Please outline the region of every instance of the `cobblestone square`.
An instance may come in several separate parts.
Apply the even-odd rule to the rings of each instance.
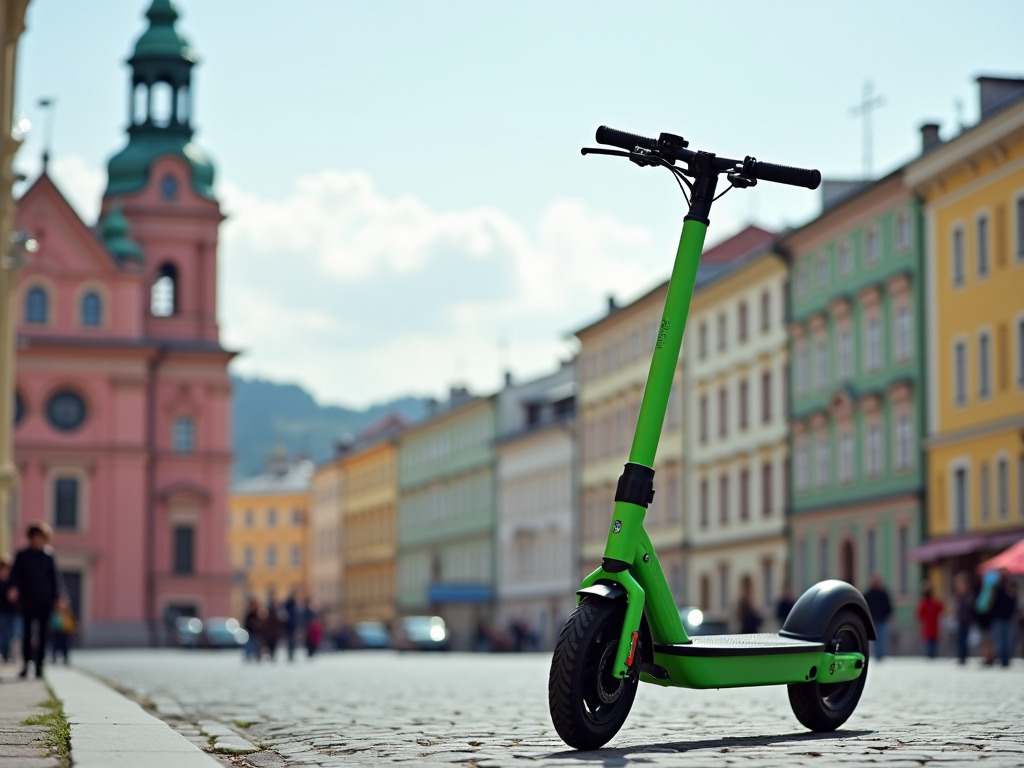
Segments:
[[[1018,661],[1009,670],[984,668],[975,660],[963,669],[950,660],[890,659],[872,664],[865,694],[857,711],[841,732],[825,735],[808,734],[791,714],[784,687],[712,691],[666,690],[643,684],[628,722],[606,750],[588,753],[570,752],[557,737],[548,717],[546,695],[548,655],[401,654],[392,652],[350,652],[288,662],[245,665],[236,654],[168,651],[80,651],[75,664],[113,683],[204,743],[199,724],[221,723],[264,751],[231,759],[236,766],[356,766],[381,764],[495,766],[725,766],[869,765],[904,766],[972,764],[1005,767],[1024,765],[1024,665]]]

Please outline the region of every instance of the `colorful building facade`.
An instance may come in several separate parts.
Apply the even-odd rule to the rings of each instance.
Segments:
[[[494,397],[474,397],[462,390],[453,390],[451,401],[442,410],[403,433],[399,441],[398,485],[399,489],[397,609],[401,615],[432,614],[442,616],[449,627],[452,647],[465,650],[476,646],[477,627],[493,621],[495,573],[494,540],[495,513],[494,442],[496,427]]]
[[[343,557],[344,535],[343,519],[345,498],[345,475],[342,455],[317,467],[310,482],[310,509],[308,527],[307,583],[310,597],[320,614],[326,630],[333,633],[343,622],[343,578],[344,562]]]
[[[955,572],[970,571],[983,559],[1024,537],[1024,80],[983,77],[979,79],[982,121],[920,158],[907,168],[906,181],[924,201],[929,303],[927,316],[928,368],[928,540],[915,555],[928,566],[930,578],[948,596]]]
[[[737,625],[737,603],[742,592],[748,592],[754,607],[772,623],[774,605],[785,578],[787,551],[785,535],[785,479],[788,463],[785,375],[787,367],[787,332],[785,317],[788,263],[772,250],[774,235],[752,227],[718,246],[719,255],[728,248],[731,258],[723,264],[705,263],[690,309],[684,348],[686,370],[686,516],[689,600],[713,619]]]
[[[498,395],[498,433],[495,446],[497,486],[497,626],[505,630],[515,623],[534,636],[540,649],[552,649],[562,626],[575,608],[579,577],[576,566],[576,502],[575,365],[567,361],[556,373],[517,385],[509,381]]]
[[[47,518],[56,531],[55,545],[66,588],[83,625],[82,642],[97,645],[162,642],[168,622],[179,614],[222,615],[228,611],[231,585],[224,520],[231,464],[230,383],[226,367],[232,355],[220,345],[217,318],[217,237],[223,216],[212,190],[213,166],[192,142],[191,75],[196,56],[174,25],[178,16],[169,3],[156,0],[147,13],[149,24],[130,57],[132,97],[127,146],[110,160],[99,224],[95,229],[82,222],[44,172],[20,200],[16,227],[30,233],[40,244],[21,274],[17,300],[19,348],[17,354],[15,455],[21,479],[16,508],[18,530],[35,518]]]
[[[790,376],[792,481],[790,532],[793,586],[797,593],[821,579],[841,578],[864,590],[872,574],[881,576],[891,593],[895,610],[891,635],[895,651],[916,651],[916,625],[913,615],[919,570],[908,556],[921,537],[925,468],[920,443],[925,428],[925,382],[923,246],[918,204],[897,170],[877,182],[860,184],[829,205],[820,216],[786,237],[782,244],[791,256]]]

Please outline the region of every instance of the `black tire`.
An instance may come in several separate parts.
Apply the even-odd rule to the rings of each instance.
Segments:
[[[598,598],[585,599],[576,609],[564,627],[556,644],[549,675],[549,705],[552,721],[559,736],[571,747],[581,750],[599,749],[617,734],[629,713],[636,695],[640,653],[639,644],[630,676],[626,679],[614,678],[611,673],[625,614],[625,603]]]
[[[859,677],[849,682],[824,684],[815,682],[788,685],[788,693],[792,711],[802,725],[815,732],[827,732],[835,730],[845,723],[855,710],[864,688],[868,671],[869,650],[867,630],[863,619],[858,612],[848,609],[840,609],[832,619],[822,639],[826,644],[826,651],[859,652],[865,656],[864,667]]]

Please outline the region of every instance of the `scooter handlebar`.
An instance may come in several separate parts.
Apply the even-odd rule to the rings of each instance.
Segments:
[[[596,143],[614,146],[631,152],[637,147],[648,149],[655,149],[659,146],[657,140],[622,131],[604,126],[600,126],[596,132]]]
[[[808,188],[812,190],[819,186],[821,179],[821,173],[815,169],[805,169],[764,162],[755,161],[752,169],[754,177],[759,180],[779,183]]]

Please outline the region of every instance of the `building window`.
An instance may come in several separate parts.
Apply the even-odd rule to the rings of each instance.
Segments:
[[[290,546],[289,563],[291,568],[296,569],[301,568],[301,549],[299,545],[295,544]]]
[[[796,475],[795,482],[797,491],[803,492],[808,488],[808,465],[809,461],[807,443],[802,443],[797,447],[796,454]]]
[[[967,529],[969,514],[968,479],[968,472],[966,467],[958,467],[954,473],[953,505],[955,518],[956,533],[964,533]]]
[[[63,432],[73,431],[81,427],[86,418],[86,406],[82,397],[73,391],[63,390],[51,396],[47,404],[46,411],[49,423],[56,429]]]
[[[899,414],[896,423],[896,468],[902,471],[909,470],[914,464],[913,454],[914,448],[913,421],[910,412]]]
[[[245,528],[253,528],[255,521],[255,515],[252,509],[246,509],[243,516]]]
[[[740,520],[745,521],[750,520],[750,477],[749,469],[745,467],[740,470],[739,479],[739,490]]]
[[[899,552],[898,563],[898,590],[901,595],[905,595],[909,593],[910,589],[910,561],[909,557],[910,545],[910,533],[907,525],[900,525],[898,529],[898,548]]]
[[[898,249],[904,250],[910,247],[912,235],[911,228],[911,217],[909,211],[905,210],[901,210],[897,215],[896,220],[896,244]]]
[[[840,434],[839,443],[839,481],[844,484],[852,483],[854,474],[854,442],[852,430],[845,430]]]
[[[868,228],[865,234],[865,260],[868,265],[876,264],[880,259],[880,240],[877,228],[872,226]]]
[[[912,355],[912,349],[913,319],[910,307],[907,305],[903,305],[897,310],[896,319],[895,352],[896,361],[901,362],[906,361],[910,359]]]
[[[25,322],[31,324],[46,324],[48,321],[48,294],[43,288],[36,286],[29,290],[26,297],[25,312]]]
[[[709,484],[707,478],[701,478],[699,488],[699,505],[700,527],[705,530],[709,524]]]
[[[97,327],[101,325],[102,321],[102,304],[100,296],[95,291],[89,291],[82,297],[81,304],[81,325],[87,327]]]
[[[178,311],[180,304],[178,293],[178,272],[176,266],[170,263],[165,263],[157,270],[151,288],[150,304],[151,314],[157,317],[170,317]]]
[[[718,430],[720,438],[725,438],[728,433],[728,395],[726,387],[722,387],[719,391],[719,413],[718,415],[719,419]]]
[[[807,259],[803,259],[797,267],[796,272],[795,290],[797,297],[801,297],[805,295],[807,291],[808,273],[809,269]]]
[[[746,341],[748,333],[748,306],[746,301],[740,301],[738,308],[738,339],[741,343]]]
[[[819,539],[819,580],[826,580],[829,575],[829,544],[827,535],[821,535]]]
[[[71,477],[57,477],[53,482],[54,505],[54,528],[59,529],[73,530],[78,528],[79,522],[79,479]]]
[[[847,276],[852,272],[853,265],[852,250],[849,240],[844,240],[838,244],[837,252],[838,270],[840,275]]]
[[[967,346],[965,340],[960,339],[954,342],[954,399],[956,405],[962,405],[966,404],[967,396]]]
[[[748,381],[745,377],[739,384],[738,394],[739,402],[739,429],[744,432],[748,427],[748,415],[749,407],[748,403],[749,397],[749,390]]]
[[[761,407],[762,423],[770,423],[772,416],[772,398],[771,375],[771,371],[763,371],[761,378]]]
[[[771,296],[769,290],[764,290],[761,295],[760,304],[760,310],[761,314],[760,321],[760,325],[762,332],[769,332],[771,324]]]
[[[729,572],[728,565],[724,563],[719,565],[719,609],[723,612],[727,611],[730,607],[729,582]]]
[[[819,435],[817,442],[817,465],[816,470],[818,487],[823,488],[828,486],[830,482],[831,454],[829,437],[827,432]]]
[[[727,473],[722,473],[719,478],[719,519],[720,525],[724,526],[728,524],[729,514],[729,479]]]
[[[990,334],[987,330],[978,334],[978,394],[979,398],[984,399],[990,396],[991,392],[991,351]]]
[[[275,545],[267,545],[265,552],[265,562],[267,568],[275,568],[277,565],[277,550]]]
[[[848,326],[840,330],[838,336],[838,354],[837,359],[838,377],[840,381],[844,381],[848,380],[852,377],[853,367],[853,348],[852,329]]]
[[[194,530],[192,526],[180,525],[173,528],[173,570],[176,575],[186,575],[194,573]]]
[[[979,278],[987,277],[990,271],[989,244],[989,229],[987,216],[980,216],[976,222],[976,260],[977,274]]]
[[[700,608],[704,611],[710,611],[710,595],[711,589],[709,577],[705,574],[702,574],[700,578]]]
[[[797,395],[802,397],[807,391],[808,387],[807,383],[808,369],[808,349],[806,345],[801,345],[796,352],[794,364],[795,368],[795,379]]]
[[[816,371],[817,385],[818,389],[822,389],[826,388],[828,384],[827,367],[828,350],[826,337],[822,336],[818,341],[816,347],[817,352],[816,361]]]
[[[869,476],[879,476],[882,472],[882,429],[879,421],[876,420],[869,423],[867,427],[867,435],[865,443],[866,457],[865,456],[866,474]]]
[[[246,546],[243,551],[243,567],[246,569],[251,569],[254,564],[254,554],[252,546]]]
[[[699,359],[706,359],[707,353],[707,325],[705,321],[701,321],[698,326],[698,351]]]
[[[702,444],[706,443],[708,439],[708,399],[706,394],[701,394],[699,398],[699,437]]]
[[[882,347],[881,324],[879,316],[876,314],[868,317],[866,321],[865,344],[865,359],[866,371],[869,373],[874,372],[880,369],[882,360]]]
[[[302,510],[298,508],[293,508],[291,511],[291,522],[292,526],[298,527],[303,524],[303,517]]]
[[[773,577],[774,571],[773,562],[769,557],[762,561],[763,602],[764,608],[770,608],[774,602],[774,590]]]
[[[770,517],[773,510],[773,466],[771,461],[764,461],[761,466],[762,517]]]
[[[273,508],[268,509],[266,514],[267,526],[268,527],[272,528],[277,526],[277,510]]]
[[[958,227],[952,231],[951,255],[952,261],[952,274],[953,284],[956,288],[965,285],[965,271],[964,234],[962,228]]]
[[[823,252],[816,257],[816,286],[819,288],[823,288],[827,286],[828,280],[828,265],[826,256]]]
[[[988,462],[981,462],[979,469],[980,513],[982,522],[987,523],[990,519],[990,475]]]
[[[718,351],[724,351],[727,347],[727,315],[722,311],[718,316]]]
[[[186,454],[194,453],[195,447],[195,421],[190,417],[185,416],[175,417],[173,425],[173,449],[175,453]]]
[[[1008,475],[1009,471],[1008,461],[1006,457],[1002,456],[997,460],[996,477],[996,493],[997,513],[1000,520],[1007,520],[1009,516],[1009,479]]]
[[[798,591],[803,591],[809,574],[808,561],[808,548],[806,539],[800,539],[797,543],[795,586]]]

